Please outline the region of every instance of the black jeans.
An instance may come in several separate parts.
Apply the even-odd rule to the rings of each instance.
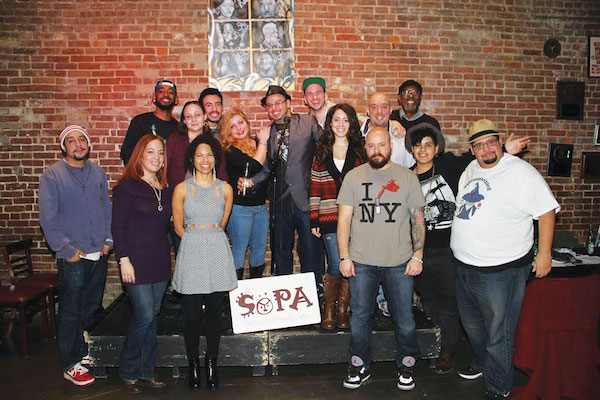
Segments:
[[[221,318],[223,301],[227,292],[216,292],[209,294],[195,294],[182,296],[185,315],[184,337],[188,362],[199,358],[199,340],[201,333],[203,321],[205,330],[206,342],[207,343],[205,357],[210,358],[218,357],[218,352],[221,334]]]
[[[107,263],[108,255],[103,255],[97,262],[84,259],[74,262],[69,262],[64,259],[57,259],[59,278],[59,290],[58,329],[58,342],[61,359],[62,368],[66,371],[79,362],[88,353],[87,346],[84,341],[83,332],[93,320],[96,312],[102,303],[107,270]]]
[[[441,343],[442,353],[454,353],[456,348],[458,323],[458,312],[456,296],[456,267],[453,262],[452,250],[448,247],[441,248],[426,248],[424,252],[424,259],[423,272],[416,278],[416,287],[420,294],[426,313],[441,330]]]

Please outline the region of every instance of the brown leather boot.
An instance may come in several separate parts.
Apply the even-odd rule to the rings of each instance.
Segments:
[[[350,300],[350,293],[349,282],[347,278],[342,278],[340,288],[338,300],[337,315],[337,326],[340,328],[350,328],[350,321],[348,313],[349,304]]]
[[[321,324],[322,328],[326,330],[331,330],[335,328],[335,304],[338,297],[342,277],[335,277],[328,274],[325,274],[323,278],[324,288],[324,303],[323,316]]]

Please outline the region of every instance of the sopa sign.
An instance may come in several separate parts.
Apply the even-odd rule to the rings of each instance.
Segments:
[[[238,288],[230,292],[229,296],[233,328],[234,333],[244,333],[306,325],[319,323],[321,318],[315,279],[313,272],[257,279],[242,280],[238,282]]]

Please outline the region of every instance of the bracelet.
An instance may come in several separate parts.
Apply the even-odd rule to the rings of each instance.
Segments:
[[[268,146],[267,143],[263,143],[259,142],[258,144],[259,146],[262,145],[264,146]]]
[[[414,256],[411,256],[411,259],[413,259],[421,263],[422,264],[423,264],[423,260],[418,258]]]
[[[341,257],[339,260],[339,262],[341,262],[345,260],[349,260],[350,258],[350,256],[344,256],[346,257]]]

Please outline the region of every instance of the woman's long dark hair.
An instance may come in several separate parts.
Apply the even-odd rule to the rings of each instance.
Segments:
[[[192,141],[187,148],[184,163],[185,170],[193,174],[194,168],[194,157],[197,147],[201,144],[205,144],[209,145],[214,156],[215,160],[215,170],[218,171],[219,167],[219,163],[221,159],[221,147],[219,143],[216,139],[209,135],[201,134]]]
[[[321,137],[319,145],[316,150],[315,158],[318,164],[322,164],[327,156],[332,153],[332,147],[335,140],[335,136],[331,126],[334,113],[338,110],[342,110],[348,118],[350,124],[347,136],[349,143],[349,148],[357,154],[361,161],[365,161],[367,159],[364,147],[364,140],[360,132],[360,126],[355,109],[347,103],[341,103],[330,108],[327,114],[324,127],[324,132]]]

